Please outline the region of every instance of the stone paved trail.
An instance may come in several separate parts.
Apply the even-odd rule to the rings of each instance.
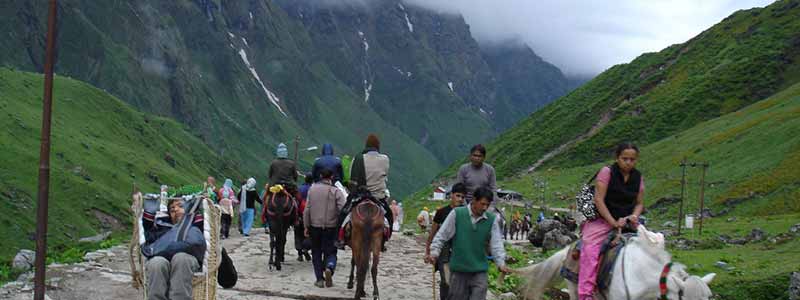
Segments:
[[[286,259],[282,271],[267,270],[268,252],[268,237],[262,229],[255,229],[251,237],[233,236],[222,243],[230,254],[239,273],[239,280],[235,288],[227,290],[218,289],[218,299],[276,300],[299,299],[352,299],[354,292],[345,288],[350,266],[350,250],[339,251],[339,263],[332,288],[314,288],[314,277],[310,262],[297,262],[293,244],[293,235],[290,230],[287,238]],[[77,300],[111,299],[130,300],[141,299],[141,292],[131,287],[129,266],[126,246],[118,246],[86,255],[89,260],[78,264],[64,265],[53,264],[48,267],[48,296],[52,299]],[[396,234],[387,245],[388,251],[382,254],[378,279],[381,299],[386,300],[415,299],[432,299],[431,267],[422,262],[424,247],[412,237]],[[32,298],[32,272],[0,288],[0,299],[27,300]],[[367,295],[372,295],[372,285],[368,274],[366,288]]]

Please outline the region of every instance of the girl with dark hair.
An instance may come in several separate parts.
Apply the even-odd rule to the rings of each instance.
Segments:
[[[622,143],[615,149],[615,162],[611,166],[603,167],[598,173],[596,177],[594,201],[598,212],[599,217],[593,220],[587,220],[581,227],[583,245],[580,258],[580,269],[578,283],[579,300],[591,300],[595,291],[599,261],[599,257],[602,245],[610,231],[623,227],[628,223],[637,226],[644,207],[643,203],[645,186],[642,174],[635,168],[639,155],[639,148],[631,143]]]

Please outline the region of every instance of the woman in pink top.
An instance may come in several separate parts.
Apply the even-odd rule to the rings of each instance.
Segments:
[[[600,216],[593,220],[586,221],[582,226],[582,247],[580,259],[580,269],[578,283],[579,300],[593,300],[596,287],[596,279],[598,270],[600,251],[603,243],[611,230],[621,228],[630,222],[634,227],[638,225],[639,217],[643,210],[644,189],[645,187],[642,174],[635,168],[639,153],[639,149],[633,143],[622,143],[615,150],[615,163],[610,166],[602,168],[597,175],[596,180],[594,201]]]

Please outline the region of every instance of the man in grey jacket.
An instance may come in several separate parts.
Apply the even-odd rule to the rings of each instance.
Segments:
[[[305,227],[305,235],[311,238],[312,244],[312,262],[316,278],[315,287],[331,287],[333,274],[335,270],[337,259],[337,249],[334,244],[337,238],[338,222],[338,216],[346,200],[342,191],[332,183],[333,173],[327,169],[320,170],[322,180],[313,184],[309,190],[306,207],[303,216]]]

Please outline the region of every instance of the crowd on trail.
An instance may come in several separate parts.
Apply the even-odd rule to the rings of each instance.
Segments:
[[[370,201],[380,208],[384,226],[381,234],[380,251],[386,251],[386,241],[400,228],[404,214],[402,204],[391,198],[387,185],[391,158],[382,152],[377,135],[369,134],[363,149],[358,155],[337,157],[331,144],[324,144],[309,173],[300,174],[296,161],[289,159],[287,145],[280,143],[266,175],[267,180],[260,192],[256,178],[244,178],[242,186],[236,186],[230,178],[218,187],[214,177],[208,176],[202,192],[221,208],[219,237],[229,239],[231,226],[235,223],[240,234],[246,239],[252,233],[255,219],[259,214],[265,231],[271,235],[271,246],[276,252],[274,256],[270,252],[270,269],[274,265],[279,271],[283,256],[283,245],[288,227],[293,227],[297,261],[311,261],[315,278],[314,285],[319,288],[331,287],[337,267],[337,251],[351,244],[356,207],[363,201]],[[512,272],[506,263],[506,252],[503,242],[508,236],[505,212],[495,204],[497,186],[495,169],[486,162],[486,147],[476,144],[469,151],[469,161],[458,169],[456,182],[449,190],[449,203],[433,211],[425,206],[417,216],[417,224],[423,232],[428,233],[423,260],[432,265],[441,276],[439,299],[486,299],[490,261],[503,273]],[[146,205],[142,220],[146,235],[142,252],[148,258],[146,266],[148,299],[191,299],[192,274],[201,268],[206,247],[202,215],[185,216],[198,204],[177,199],[157,206]],[[613,231],[636,226],[642,213],[645,186],[643,176],[635,167],[640,152],[634,144],[622,144],[616,150],[614,163],[601,169],[589,183],[593,183],[591,207],[580,211],[590,215],[581,225],[580,272],[578,276],[579,300],[594,299],[599,259],[605,238]],[[511,217],[512,227],[530,228],[532,215],[515,212]],[[296,185],[301,176],[302,184]]]

